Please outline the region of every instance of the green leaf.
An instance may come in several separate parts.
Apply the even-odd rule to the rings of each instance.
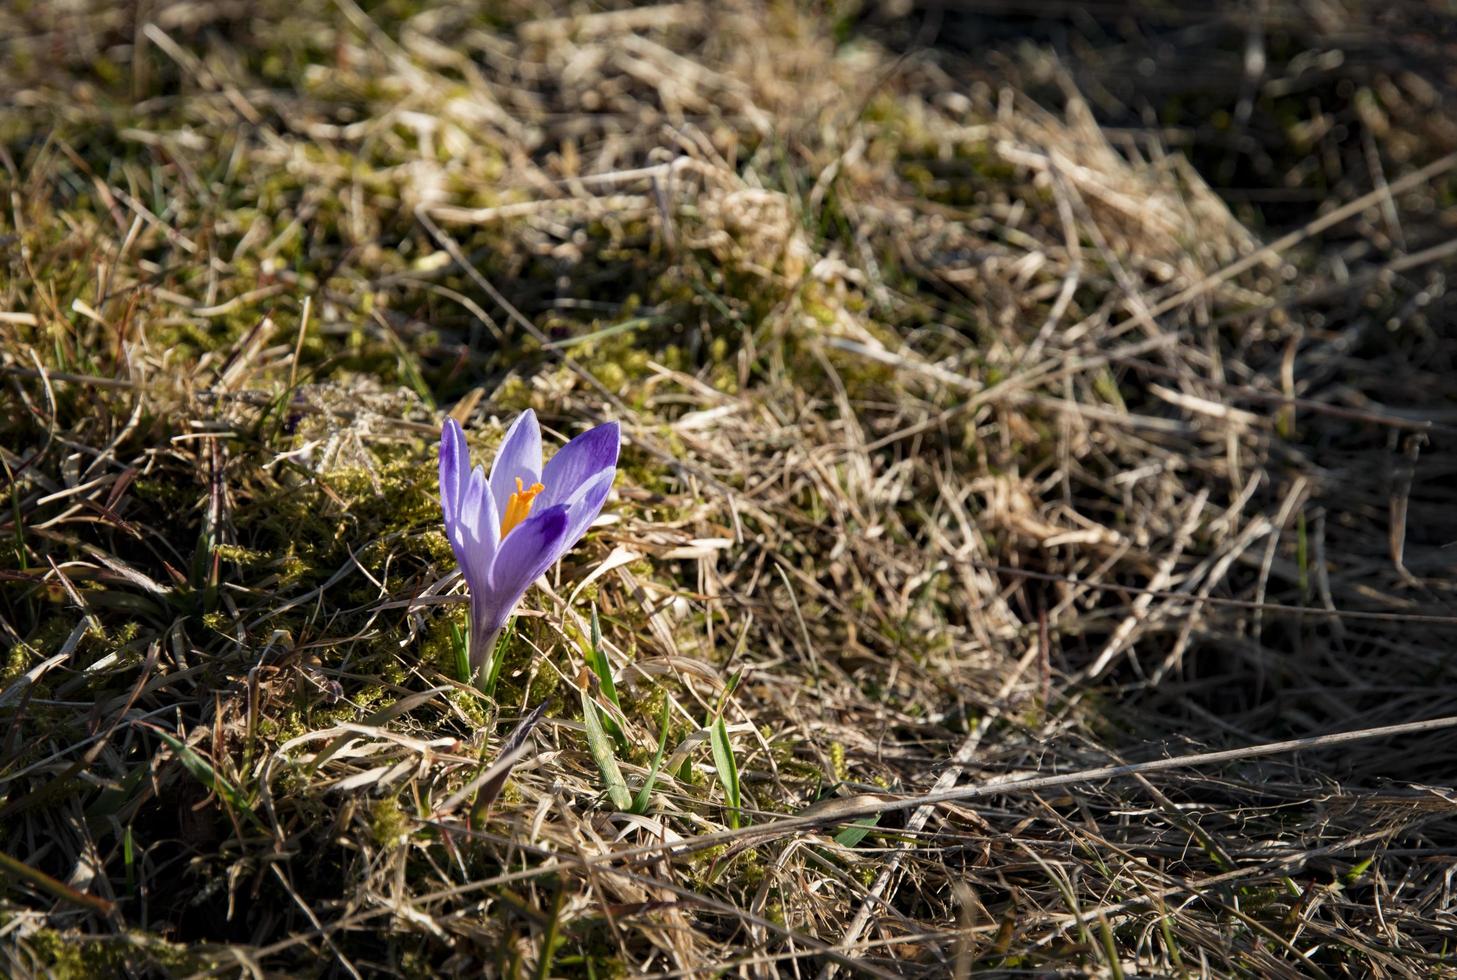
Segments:
[[[847,848],[855,848],[879,822],[879,815],[872,816],[858,820],[839,832],[834,839],[840,845]]]
[[[621,705],[606,652],[601,643],[601,634],[597,608],[594,603],[592,607],[591,628],[591,666],[601,682],[603,693],[613,705],[621,709]]]
[[[128,891],[135,891],[136,882],[135,871],[135,850],[132,826],[128,824],[124,830],[123,843],[123,853],[126,881]]]
[[[544,936],[542,940],[535,973],[536,980],[549,980],[552,964],[557,947],[561,940],[561,932],[562,914],[565,903],[566,889],[559,884]]]
[[[709,719],[704,723],[710,734],[710,743],[716,769],[730,808],[728,816],[730,826],[737,829],[740,825],[741,803],[739,773],[723,716],[727,701],[737,687],[743,672],[741,668],[733,674],[721,694]]]
[[[602,693],[611,704],[621,711],[621,704],[612,674],[611,666],[605,651],[601,644],[601,636],[597,610],[595,604],[592,608],[591,631],[591,645],[586,657],[588,664],[600,682]],[[603,727],[614,739],[620,751],[626,751],[629,746],[626,736],[620,725],[611,713],[603,712],[602,719]]]
[[[730,827],[735,828],[739,827],[741,801],[738,769],[728,735],[726,724],[720,714],[710,726],[710,742],[716,770],[725,793],[730,810],[728,815]]]
[[[112,902],[101,897],[81,892],[41,871],[0,851],[0,883],[12,878],[26,881],[60,899],[87,907],[102,915],[111,915],[115,908]]]
[[[583,720],[590,752],[603,778],[608,795],[617,809],[624,811],[630,810],[633,801],[615,756],[612,740],[604,730],[598,708],[587,689],[582,689],[580,693],[583,715]]]
[[[244,796],[232,783],[218,773],[211,763],[198,754],[189,746],[159,728],[148,726],[167,744],[189,772],[200,782],[220,795],[234,808],[243,812],[256,821],[256,815]]]
[[[1343,875],[1342,879],[1344,886],[1352,886],[1358,883],[1372,865],[1375,859],[1374,854],[1354,865]]]
[[[736,688],[742,677],[743,669],[741,668],[735,672],[725,686],[716,704],[713,712],[714,716],[721,716],[728,700]]]
[[[662,715],[660,739],[646,779],[633,802],[630,812],[641,815],[645,813],[664,757],[669,734],[670,712],[670,704],[665,700]]]
[[[450,628],[456,675],[457,679],[466,684],[470,684],[472,680],[469,664],[468,653],[468,645],[465,632],[461,629],[458,623],[452,622]]]
[[[489,662],[485,666],[485,672],[480,689],[488,696],[493,697],[505,658],[504,654],[510,640],[514,636],[515,628],[515,619],[513,618],[502,631],[501,635],[492,649]]]

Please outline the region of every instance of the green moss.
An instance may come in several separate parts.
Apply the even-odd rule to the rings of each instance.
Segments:
[[[537,672],[532,679],[527,697],[527,702],[533,704],[550,699],[557,693],[561,683],[561,675],[555,670],[543,670]]]
[[[375,801],[371,807],[369,824],[372,837],[376,846],[382,849],[392,848],[404,843],[409,839],[412,824],[394,797],[386,797]]]
[[[43,927],[27,934],[17,943],[56,980],[89,980],[94,977],[123,975],[144,965],[169,975],[203,969],[210,963],[204,956],[149,933],[130,931],[118,936],[94,937]]]
[[[214,552],[221,560],[247,567],[255,566],[263,562],[268,557],[260,552],[232,544],[220,544],[215,547]]]
[[[427,621],[425,630],[414,652],[414,656],[420,663],[432,666],[444,675],[457,680],[463,680],[456,676],[457,663],[456,659],[457,637],[468,636],[469,618],[468,603],[462,602],[447,606],[430,616]]]
[[[513,374],[504,380],[493,393],[492,403],[504,412],[518,413],[532,406],[532,391],[530,385],[519,375]]]
[[[27,645],[41,656],[51,656],[66,642],[76,625],[76,620],[73,614],[64,614],[46,617],[28,638]],[[93,641],[92,631],[88,630],[80,642],[83,648]],[[60,601],[58,596],[55,601]]]
[[[109,632],[106,641],[110,646],[117,648],[124,647],[134,642],[141,632],[141,625],[134,621],[127,621]]]
[[[23,674],[41,658],[35,647],[25,641],[14,645],[5,656],[4,662],[0,667],[0,687],[7,685]]]

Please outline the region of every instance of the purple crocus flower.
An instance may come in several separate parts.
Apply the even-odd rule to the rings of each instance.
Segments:
[[[487,478],[481,466],[470,469],[469,451],[460,424],[447,418],[441,439],[439,469],[441,501],[447,534],[469,589],[471,600],[469,662],[473,676],[484,677],[496,642],[511,613],[528,587],[582,537],[603,507],[615,476],[621,436],[616,421],[596,427],[567,442],[543,468],[541,435],[535,415],[529,408],[516,419],[506,434]]]

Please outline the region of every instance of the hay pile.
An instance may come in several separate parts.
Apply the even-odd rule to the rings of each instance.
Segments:
[[[1134,4],[1019,19],[996,9],[696,2],[616,9],[508,4],[78,2],[0,10],[1,451],[7,494],[1,522],[0,949],[8,975],[693,976],[965,975],[969,970],[1178,975],[1451,975],[1454,728],[925,803],[931,792],[1456,715],[1454,307],[1449,297],[1457,143],[1439,5],[1264,4],[1260,19]],[[456,677],[455,634],[465,623],[435,494],[434,440],[448,411],[485,455],[527,405],[559,441],[612,417],[627,441],[610,515],[525,602],[494,699]],[[615,808],[584,733],[582,691],[620,730],[616,762],[632,793],[658,772],[639,814]],[[498,797],[481,780],[519,719],[544,701],[547,710]],[[617,699],[587,667],[594,607]]]

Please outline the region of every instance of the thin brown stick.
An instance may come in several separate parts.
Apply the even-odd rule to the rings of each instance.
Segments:
[[[680,855],[745,839],[774,839],[829,825],[846,824],[864,817],[942,803],[958,802],[1006,794],[1016,794],[1177,769],[1194,768],[1391,737],[1431,732],[1457,727],[1457,715],[1421,721],[1312,736],[1226,750],[1094,768],[1065,774],[1007,779],[915,796],[882,798],[868,803],[862,796],[842,807],[828,807],[810,816],[787,815],[766,824],[705,834],[678,845],[651,846],[613,854],[613,859],[663,852]]]

